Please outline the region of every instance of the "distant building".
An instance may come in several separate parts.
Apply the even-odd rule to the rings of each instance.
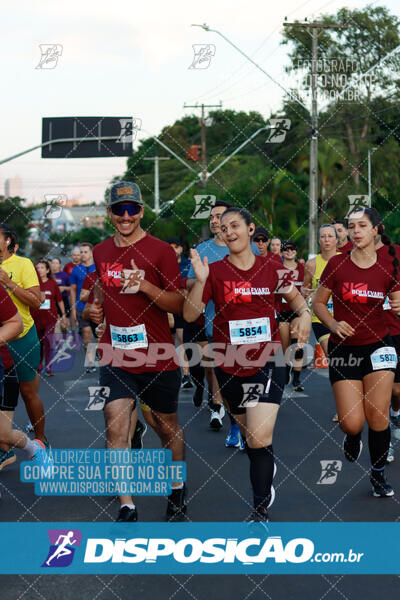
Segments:
[[[23,189],[22,179],[18,176],[13,178],[9,178],[5,180],[4,188],[4,192],[5,198],[16,197],[22,197]]]
[[[100,229],[104,229],[104,221],[106,217],[107,213],[105,205],[96,205],[92,206],[85,205],[87,206],[71,206],[68,210],[72,216],[77,230],[83,227],[96,227]]]
[[[82,206],[87,205],[87,199],[81,194],[75,197],[68,197],[67,200],[67,207],[69,207]]]
[[[104,205],[97,205],[93,206],[88,205],[84,206],[77,206],[63,207],[61,213],[53,217],[50,213],[47,218],[51,223],[51,230],[60,233],[79,230],[84,227],[96,227],[100,229],[104,229],[104,221],[107,213]],[[39,226],[43,223],[44,215],[44,208],[33,210],[32,221],[32,225]]]

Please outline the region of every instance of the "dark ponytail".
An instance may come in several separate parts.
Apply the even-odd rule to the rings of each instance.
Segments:
[[[393,267],[393,276],[392,274],[393,281],[393,285],[397,284],[398,277],[398,273],[399,261],[397,257],[395,248],[392,243],[390,238],[384,233],[384,229],[382,225],[378,225],[378,234],[380,234],[382,243],[388,246],[388,252],[391,257],[393,257],[392,263]]]
[[[393,270],[392,279],[395,286],[398,282],[398,273],[399,261],[396,255],[396,250],[392,243],[390,238],[385,232],[382,218],[379,212],[374,208],[364,207],[366,208],[355,208],[351,211],[349,215],[354,212],[360,212],[361,210],[367,215],[371,222],[373,227],[377,226],[378,230],[378,235],[380,235],[382,243],[388,247],[388,251],[389,255],[394,259],[392,260]]]

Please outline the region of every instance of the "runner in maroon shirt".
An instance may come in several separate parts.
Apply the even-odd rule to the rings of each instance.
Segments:
[[[333,223],[338,235],[338,240],[337,251],[343,253],[347,253],[353,249],[353,243],[348,240],[348,230],[346,227],[346,222],[343,220],[337,220]]]
[[[81,260],[81,256],[80,249],[79,247],[75,247],[72,252],[71,254],[72,262],[70,262],[66,263],[63,269],[67,274],[69,277],[74,267],[80,264]]]
[[[371,481],[374,497],[385,497],[394,495],[392,487],[386,482],[384,470],[390,442],[389,407],[397,358],[382,309],[387,294],[396,314],[400,315],[400,285],[398,281],[398,260],[394,257],[391,270],[378,261],[374,243],[375,235],[383,233],[381,217],[375,211],[367,208],[353,210],[349,216],[349,229],[354,248],[350,254],[340,254],[331,258],[324,270],[313,303],[315,314],[332,332],[328,345],[330,381],[333,387],[340,426],[345,433],[344,448],[345,457],[352,462],[357,461],[362,449],[361,434],[366,419],[369,425],[368,442],[371,460]],[[333,299],[334,317],[330,314],[326,305],[331,294]],[[385,237],[390,253],[394,252],[389,239]]]
[[[58,319],[57,304],[61,313],[62,324],[65,329],[67,328],[67,322],[65,308],[59,288],[53,277],[49,262],[45,260],[41,260],[36,264],[36,268],[39,275],[40,291],[42,295],[42,303],[39,309],[31,309],[31,313],[35,323],[40,344],[41,358],[41,365],[47,364],[44,374],[49,377],[54,375],[50,367],[51,361],[51,356],[54,345],[52,342],[52,338]]]
[[[0,451],[0,471],[6,466],[16,461],[15,453],[10,447],[16,447],[25,451],[29,458],[33,458],[38,465],[42,462],[44,445],[39,439],[32,440],[21,431],[12,428],[13,417],[19,394],[19,385],[13,362],[5,344],[19,336],[23,330],[22,320],[14,303],[2,285],[0,285],[0,353],[4,366],[4,376],[0,382],[1,393],[0,398],[0,442],[5,449]]]
[[[262,226],[257,226],[254,231],[253,238],[252,240],[255,244],[261,256],[267,258],[274,258],[280,264],[283,262],[279,253],[275,253],[268,250],[269,234],[266,228]],[[278,237],[274,239],[279,239]]]
[[[387,296],[383,305],[384,313],[384,317],[396,351],[398,359],[392,390],[390,413],[390,421],[391,435],[396,439],[400,439],[400,321],[396,316],[395,312],[391,307]],[[389,253],[390,246],[384,244],[382,238],[386,240],[384,232],[382,235],[377,235],[375,239],[375,247],[378,257],[378,262],[389,263],[385,265],[385,269],[391,269],[393,258]],[[389,448],[387,462],[392,462],[394,459],[394,447],[391,441]],[[400,260],[400,246],[392,244],[392,248],[394,249],[397,259]]]
[[[287,286],[290,281],[294,283],[300,293],[304,278],[304,265],[296,262],[297,246],[292,240],[287,240],[282,243],[281,250],[283,261],[282,265],[278,272],[279,274],[279,285]],[[298,314],[290,310],[283,296],[277,294],[275,306],[282,344],[284,354],[292,343],[292,348],[297,347],[297,341],[293,336],[292,331],[297,329],[298,321]],[[297,350],[291,358],[291,364],[287,365],[287,376],[286,383],[290,383],[292,367],[293,369],[293,387],[296,392],[300,392],[304,391],[304,387],[300,381],[300,377],[302,366],[299,362],[302,363],[303,355],[303,350]],[[292,365],[295,361],[295,366]]]
[[[242,208],[230,207],[221,215],[221,232],[230,252],[225,258],[209,265],[206,258],[202,261],[196,250],[191,250],[192,265],[196,275],[196,281],[184,303],[184,318],[190,322],[196,319],[210,300],[214,300],[216,315],[213,322],[214,340],[216,344],[214,355],[217,366],[215,370],[221,391],[247,442],[246,447],[250,461],[250,476],[253,489],[254,511],[251,519],[259,521],[268,520],[268,508],[273,502],[275,493],[272,484],[274,472],[274,459],[272,445],[273,431],[285,383],[285,369],[278,327],[275,319],[274,300],[279,278],[278,272],[279,266],[275,260],[254,255],[251,246],[251,238],[255,227],[250,214]],[[305,301],[291,282],[288,287],[281,290],[290,307],[301,315],[296,334],[300,345],[307,341],[310,329],[311,315]]]
[[[174,252],[170,245],[146,233],[139,225],[145,211],[139,187],[135,183],[120,182],[112,186],[109,197],[108,214],[115,228],[115,235],[96,246],[93,255],[102,290],[103,306],[96,299],[90,310],[91,319],[97,323],[106,322],[99,349],[106,347],[112,348],[112,365],[103,354],[100,370],[100,385],[109,387],[110,393],[104,408],[107,430],[107,448],[128,448],[130,444],[129,436],[131,412],[136,423],[136,397],[145,406],[144,417],[160,438],[163,447],[171,450],[173,461],[184,460],[184,436],[177,418],[177,407],[181,378],[178,360],[168,322],[168,312],[182,314],[183,300],[181,276]],[[185,486],[174,482],[172,494],[168,497],[167,520],[182,520],[186,513]],[[130,496],[120,496],[121,506],[117,521],[137,521],[137,511]],[[164,349],[159,354],[160,344]]]

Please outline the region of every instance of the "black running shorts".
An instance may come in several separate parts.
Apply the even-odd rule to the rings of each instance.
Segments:
[[[362,381],[365,376],[373,372],[390,371],[395,373],[396,369],[396,351],[391,337],[388,334],[383,340],[369,344],[357,346],[352,346],[334,343],[329,340],[328,345],[329,377],[331,384],[344,380],[355,380]]]
[[[290,323],[296,318],[298,318],[298,314],[293,311],[289,310],[287,311],[282,311],[278,313],[277,314],[277,322],[280,323]]]
[[[4,373],[3,386],[3,395],[0,399],[0,410],[5,411],[14,411],[17,406],[18,402],[19,392],[19,384],[17,375],[13,364],[10,368],[6,369]]]
[[[181,374],[180,369],[161,372],[132,373],[123,369],[109,365],[100,367],[99,385],[110,388],[110,394],[106,400],[106,404],[114,400],[124,398],[133,398],[156,412],[167,414],[171,414],[177,412],[179,391],[181,383]]]
[[[254,407],[259,402],[276,404],[280,405],[286,379],[286,367],[277,367],[273,362],[269,362],[253,375],[241,377],[227,373],[219,367],[215,367],[215,372],[222,395],[228,403],[232,414],[246,414],[246,408]]]
[[[208,340],[206,333],[205,326],[201,326],[195,323],[190,323],[185,321],[183,329],[183,339],[184,343],[207,342]]]
[[[324,339],[328,338],[330,336],[331,332],[324,324],[317,322],[312,322],[312,327],[313,331],[318,343],[319,343]]]

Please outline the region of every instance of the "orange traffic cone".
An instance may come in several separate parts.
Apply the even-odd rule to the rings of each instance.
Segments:
[[[313,365],[315,369],[328,368],[329,365],[328,360],[325,355],[321,346],[318,342],[315,346],[314,359],[314,365]]]

